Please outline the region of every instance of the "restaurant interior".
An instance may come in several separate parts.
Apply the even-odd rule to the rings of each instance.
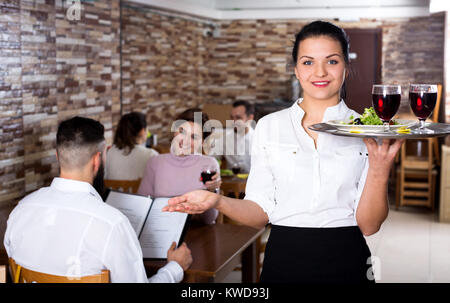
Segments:
[[[104,125],[107,145],[111,147],[116,128],[122,115],[135,111],[144,113],[152,138],[150,146],[161,154],[170,152],[172,123],[177,115],[189,108],[201,108],[210,118],[226,123],[234,101],[247,101],[255,106],[255,122],[270,113],[290,107],[303,91],[295,77],[291,56],[294,35],[306,24],[317,19],[330,21],[344,29],[350,37],[350,73],[347,85],[346,105],[360,113],[372,105],[371,89],[373,84],[399,84],[402,90],[400,107],[394,118],[416,120],[408,102],[408,90],[411,83],[436,84],[438,89],[436,107],[427,121],[435,123],[450,123],[450,6],[446,1],[422,0],[360,1],[237,0],[86,0],[76,1],[0,0],[0,264],[8,272],[8,259],[2,243],[9,214],[23,197],[51,183],[60,172],[55,154],[56,134],[60,122],[77,115],[96,119]],[[450,136],[435,138],[407,140],[397,156],[389,178],[389,216],[376,234],[366,237],[375,269],[375,280],[379,283],[450,283]],[[204,268],[185,272],[185,282],[258,282],[270,226],[260,230],[251,229],[220,214],[214,227],[201,227],[186,234],[187,242],[203,237],[208,244],[192,244],[194,266]],[[246,176],[222,176],[221,193],[239,198],[245,193]],[[144,264],[149,275],[162,266],[164,261],[146,260]]]

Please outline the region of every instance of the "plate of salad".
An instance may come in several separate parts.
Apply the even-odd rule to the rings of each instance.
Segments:
[[[377,116],[375,111],[373,107],[365,108],[363,113],[360,117],[350,116],[348,120],[331,120],[326,123],[335,127],[340,130],[345,131],[357,133],[362,132],[383,132],[384,128],[382,120]],[[389,127],[391,131],[403,130],[407,129],[417,123],[417,121],[401,119],[394,119],[390,121],[390,127]]]

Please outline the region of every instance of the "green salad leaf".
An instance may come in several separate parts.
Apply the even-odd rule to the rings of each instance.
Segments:
[[[383,125],[383,124],[382,120],[378,117],[373,107],[368,107],[370,108],[365,108],[363,113],[359,118],[355,118],[352,114],[349,118],[350,120],[349,124],[354,125]],[[398,124],[394,119],[390,123],[395,125]]]
[[[373,107],[369,107],[371,108],[366,108],[360,118],[362,123],[365,125],[381,125],[383,124],[382,120],[378,117]]]

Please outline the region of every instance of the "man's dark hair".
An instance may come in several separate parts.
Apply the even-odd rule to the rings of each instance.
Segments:
[[[120,150],[124,149],[125,154],[129,154],[133,149],[137,143],[137,137],[141,131],[147,127],[146,119],[144,114],[139,112],[132,112],[122,116],[120,120],[115,134],[114,141],[114,145]]]
[[[56,148],[58,156],[58,160],[60,167],[71,170],[84,167],[95,153],[102,152],[105,144],[104,131],[104,126],[99,122],[92,119],[77,116],[61,122],[58,128],[56,139]]]
[[[244,106],[246,111],[246,116],[253,115],[255,114],[255,109],[254,105],[244,100],[238,100],[240,101],[235,101],[232,105],[233,108],[240,106]]]
[[[199,108],[192,108],[186,110],[178,115],[176,119],[176,123],[175,125],[177,129],[182,123],[183,123],[187,121],[190,122],[196,123],[201,122],[201,125],[203,132],[202,131],[203,139],[204,140],[212,133],[208,131],[205,131],[205,127],[204,126],[209,119],[208,115],[205,113]],[[200,113],[202,118],[201,121],[199,121],[195,120],[195,115],[196,113]]]

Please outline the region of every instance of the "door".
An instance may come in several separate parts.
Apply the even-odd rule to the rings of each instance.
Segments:
[[[350,39],[350,74],[346,81],[346,102],[347,106],[361,114],[364,110],[364,108],[372,106],[371,91],[373,84],[380,83],[381,79],[381,39],[382,33],[381,29],[345,29]]]

